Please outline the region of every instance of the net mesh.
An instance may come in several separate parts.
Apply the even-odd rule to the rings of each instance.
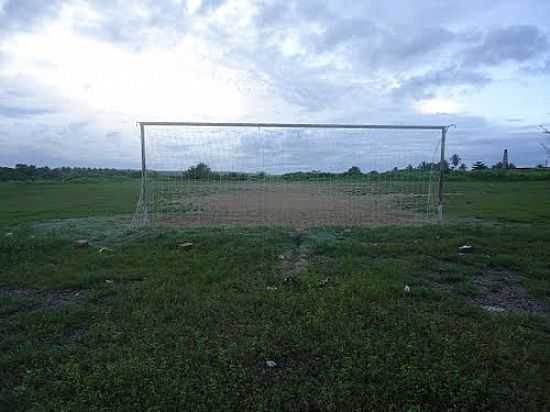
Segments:
[[[399,130],[247,127],[147,126],[145,136],[146,171],[143,179],[142,192],[133,222],[137,224],[166,224],[182,226],[287,226],[299,229],[308,227],[432,223],[436,218],[439,146],[442,133],[438,130]]]

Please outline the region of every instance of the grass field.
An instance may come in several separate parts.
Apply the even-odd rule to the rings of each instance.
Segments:
[[[126,226],[135,208],[138,181],[129,179],[71,183],[0,183],[0,410],[387,410],[548,410],[550,405],[550,183],[542,181],[449,182],[447,189],[447,225],[311,228],[301,237],[282,228],[153,228],[134,230]],[[466,243],[475,246],[472,254],[459,255],[458,248]],[[82,238],[90,239],[90,247],[74,248],[73,241]],[[184,242],[193,242],[191,249],[177,247]]]

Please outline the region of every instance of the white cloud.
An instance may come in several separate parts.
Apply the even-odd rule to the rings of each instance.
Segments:
[[[202,3],[202,0],[188,0],[186,6],[187,10],[189,14],[193,14],[198,11],[201,7]],[[178,3],[177,4],[181,3],[181,1]]]
[[[459,103],[450,99],[434,98],[432,99],[425,99],[421,100],[416,103],[416,108],[420,113],[425,114],[456,114],[464,111]]]

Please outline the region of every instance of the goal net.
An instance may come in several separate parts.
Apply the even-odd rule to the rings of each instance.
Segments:
[[[447,129],[442,126],[294,125],[259,124],[140,123],[142,138],[142,153],[143,171],[140,197],[133,224],[165,224],[189,227],[212,226],[285,226],[299,229],[314,227],[430,223],[437,221],[441,190],[440,181],[440,162],[443,152],[441,144]]]

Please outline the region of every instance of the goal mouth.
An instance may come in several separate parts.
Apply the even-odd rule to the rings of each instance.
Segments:
[[[141,193],[133,221],[134,225],[157,224],[184,227],[228,227],[243,226],[304,228],[382,225],[429,224],[441,220],[443,192],[444,145],[447,126],[322,124],[156,122],[138,122],[141,131],[142,167]]]

